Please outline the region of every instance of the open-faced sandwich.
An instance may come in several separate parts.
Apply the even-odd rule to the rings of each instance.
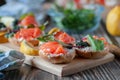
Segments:
[[[83,37],[81,41],[76,43],[76,47],[75,45],[76,49],[76,53],[80,56],[84,58],[100,58],[104,56],[108,53],[108,49],[106,47],[107,42],[106,41],[104,37],[100,37],[100,38],[96,36],[86,35],[88,36]]]
[[[39,55],[43,58],[53,63],[67,63],[72,61],[75,56],[75,50],[71,49],[64,48],[61,44],[55,41],[50,41],[48,42],[47,42],[41,45],[39,49]]]
[[[75,38],[71,36],[65,32],[61,30],[58,28],[54,28],[50,30],[49,33],[50,34],[52,34],[54,36],[55,40],[58,40],[64,43],[69,44],[74,44],[75,42]]]
[[[28,41],[30,43],[35,46],[39,44],[39,41],[35,38],[37,38],[43,34],[43,32],[38,25],[38,24],[33,14],[25,14],[24,16],[23,14],[21,18],[20,16],[20,18],[16,24],[17,25],[13,25],[13,28],[10,30],[8,34],[5,35],[7,36],[9,41],[14,44],[16,45],[20,45],[20,43],[24,40]]]
[[[56,41],[60,43],[65,47],[66,45],[66,47],[70,45],[74,45],[75,43],[75,38],[71,36],[65,32],[61,30],[58,28],[53,28],[47,33],[49,34],[46,34],[38,38],[39,41],[43,43],[45,42],[52,41]]]
[[[35,38],[37,38],[42,35],[42,31],[38,28],[30,28],[26,29],[19,29],[21,30],[16,33],[10,38],[9,39],[10,42],[17,45],[21,45],[19,44],[24,40],[28,41],[29,42],[33,45],[35,46],[39,44],[39,41]]]
[[[39,26],[37,22],[33,13],[27,13],[29,14],[25,14],[21,16],[19,22],[19,26],[21,26],[25,28],[27,28],[33,26],[38,27]]]
[[[74,46],[73,45],[75,44],[75,38],[74,38],[66,33],[67,32],[61,31],[61,30],[57,28],[53,28],[49,33],[44,35],[44,36],[39,37],[38,39],[41,43],[42,42],[44,43],[40,44],[39,53],[39,55],[45,59],[46,59],[53,63],[67,63],[71,61],[72,61],[76,54],[74,49],[71,47],[67,47],[70,45]]]

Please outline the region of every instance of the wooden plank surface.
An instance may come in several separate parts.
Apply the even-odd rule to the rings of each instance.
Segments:
[[[46,71],[59,76],[64,76],[76,73],[84,70],[89,69],[96,66],[107,63],[113,60],[114,59],[114,55],[110,53],[107,54],[107,55],[99,59],[87,59],[77,58],[73,59],[73,61],[67,64],[53,64],[50,62],[45,60],[38,56],[30,56],[26,55],[25,63],[33,66]],[[11,50],[9,49],[19,50],[19,47],[14,45],[12,45],[9,43],[4,43],[6,44],[2,44],[0,45],[0,49],[2,49],[6,51]]]
[[[87,59],[77,58],[75,59],[71,62],[67,64],[53,64],[47,61],[46,61],[39,57],[36,57],[32,60],[34,65],[35,66],[41,69],[56,75],[60,76],[64,76],[73,74],[84,70],[89,69],[96,66],[107,63],[111,61],[113,61],[114,57],[114,55],[110,53],[107,54],[107,55],[99,59]]]
[[[33,67],[25,64],[20,68],[22,69],[17,70],[13,70],[8,72],[4,72],[5,76],[6,77],[2,80],[119,80],[120,78],[120,60],[119,58],[115,58],[117,59],[113,59],[115,60],[111,62],[106,64],[95,67],[88,70],[82,71],[78,73],[71,75],[63,77],[61,77],[51,74],[47,72]],[[102,25],[98,30],[92,33],[89,33],[94,35],[95,34],[100,36],[104,36],[106,38],[107,36],[107,40],[113,43],[117,43],[119,46],[120,42],[117,42],[116,37],[111,36],[110,38],[108,35],[109,34],[106,34],[104,27],[106,26]],[[78,41],[81,36],[81,34],[78,35],[74,34],[71,33],[71,35],[75,36],[78,39]],[[110,40],[112,39],[115,39],[115,41]]]

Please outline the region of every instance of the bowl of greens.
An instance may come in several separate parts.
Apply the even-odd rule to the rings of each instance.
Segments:
[[[48,15],[51,16],[52,20],[56,23],[57,27],[58,27],[63,30],[69,33],[69,32],[80,33],[87,33],[91,32],[95,30],[99,27],[99,24],[101,19],[101,15],[103,11],[103,7],[101,6],[97,6],[93,9],[84,9],[86,8],[78,9],[69,9],[71,8],[67,9],[62,8],[64,7],[57,6],[53,8],[48,11]]]

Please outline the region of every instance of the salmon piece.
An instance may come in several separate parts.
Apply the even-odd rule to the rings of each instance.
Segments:
[[[54,36],[56,40],[59,40],[65,43],[69,44],[73,44],[75,42],[75,38],[74,38],[66,33],[61,31],[60,31],[58,32],[54,35]]]
[[[42,33],[42,31],[38,28],[29,28],[27,29],[22,29],[15,34],[14,37],[17,39],[23,38],[24,39],[29,41],[29,40],[39,37]]]
[[[57,42],[47,42],[45,43],[40,46],[40,51],[41,49],[44,53],[48,53],[49,55],[49,53],[54,54],[58,54],[62,53],[62,54],[66,53],[66,52],[62,46],[62,45]]]
[[[34,26],[38,26],[38,24],[34,16],[35,15],[27,15],[20,23],[21,26],[27,26],[33,24]]]

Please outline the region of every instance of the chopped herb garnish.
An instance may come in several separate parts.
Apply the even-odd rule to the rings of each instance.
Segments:
[[[39,40],[43,42],[54,41],[54,36],[53,35],[45,34],[44,36],[37,38]]]
[[[100,51],[104,49],[104,42],[101,40],[95,39],[90,35],[87,36],[89,42],[91,46],[94,51]]]
[[[70,9],[62,7],[61,7],[57,5],[55,5],[56,10],[64,16],[65,17],[61,18],[58,22],[56,19],[56,21],[58,25],[61,24],[60,28],[61,27],[65,29],[72,31],[82,32],[84,30],[89,29],[93,27],[94,27],[95,23],[95,15],[94,10],[88,9],[74,9],[68,8]],[[58,18],[60,18],[59,16]]]
[[[34,14],[30,12],[31,13],[24,14],[20,16],[20,20],[24,19],[25,17],[29,15],[34,16]]]
[[[43,25],[42,25],[38,28],[40,28],[40,30],[44,31],[45,30],[45,26]]]
[[[55,41],[59,43],[64,47],[65,47],[69,49],[70,49],[74,46],[71,44],[67,44],[58,40],[56,40],[52,34],[46,34],[43,36],[36,39],[40,40],[42,42]]]
[[[47,26],[48,22],[47,20],[44,24],[39,27],[43,32],[45,30],[45,26]]]

